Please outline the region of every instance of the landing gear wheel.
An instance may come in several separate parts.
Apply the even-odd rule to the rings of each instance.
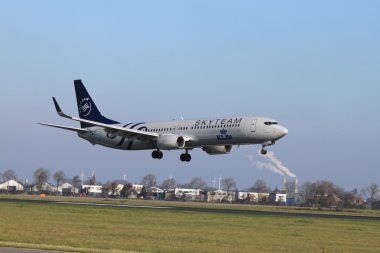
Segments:
[[[155,151],[153,151],[152,154],[152,158],[157,159],[162,159],[163,155],[163,153],[161,151],[157,150]]]
[[[262,155],[266,155],[267,154],[267,150],[265,149],[261,149],[261,153]]]
[[[186,153],[181,154],[180,156],[180,160],[184,162],[190,162],[191,160],[191,155],[186,152]]]

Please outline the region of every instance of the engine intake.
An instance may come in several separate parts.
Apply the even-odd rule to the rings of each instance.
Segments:
[[[172,134],[163,134],[159,136],[157,140],[157,148],[159,149],[166,150],[177,149],[181,149],[185,147],[185,141],[184,137],[178,135]]]
[[[217,145],[215,146],[206,146],[202,148],[207,154],[212,155],[226,154],[230,153],[232,149],[232,145]]]

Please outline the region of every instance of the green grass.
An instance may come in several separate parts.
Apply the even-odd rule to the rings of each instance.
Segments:
[[[86,202],[99,203],[126,204],[138,205],[159,206],[188,207],[203,208],[226,209],[251,210],[255,210],[296,212],[319,213],[326,213],[338,215],[356,215],[380,217],[380,210],[360,209],[348,209],[338,210],[326,208],[321,209],[319,208],[303,207],[281,206],[275,206],[251,204],[228,204],[215,203],[193,202],[169,201],[148,200],[134,199],[120,199],[100,198],[78,197],[47,196],[43,199],[36,195],[0,195],[0,198],[8,198],[31,199],[61,201]]]
[[[45,248],[87,252],[244,252],[379,252],[380,246],[380,222],[378,221],[294,217],[245,215],[210,213],[149,209],[78,206],[70,206],[54,204],[18,203],[0,202],[0,245],[39,248]]]

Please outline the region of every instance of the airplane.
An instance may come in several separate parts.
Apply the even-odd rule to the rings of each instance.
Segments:
[[[277,121],[269,118],[247,116],[249,117],[223,117],[206,119],[186,120],[176,120],[152,123],[138,122],[130,122],[124,124],[105,117],[100,112],[81,80],[74,80],[79,117],[75,117],[65,114],[61,109],[54,96],[53,99],[56,111],[59,116],[75,121],[80,122],[80,128],[44,123],[38,123],[38,124],[62,129],[77,132],[78,136],[88,141],[94,145],[98,144],[106,147],[124,150],[153,150],[152,154],[152,158],[157,159],[163,159],[163,154],[162,150],[175,150],[179,149],[185,151],[180,156],[180,160],[184,162],[189,162],[191,158],[189,151],[196,148],[200,148],[208,154],[212,155],[227,154],[231,152],[233,145],[246,145],[261,144],[261,154],[266,155],[267,151],[266,147],[275,144],[275,142],[286,135],[289,131],[283,126],[279,125]]]

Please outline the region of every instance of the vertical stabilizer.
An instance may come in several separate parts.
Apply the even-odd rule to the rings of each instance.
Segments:
[[[74,83],[77,101],[79,117],[83,119],[94,121],[106,124],[118,124],[119,122],[114,121],[103,116],[100,112],[86,89],[83,84],[81,80],[74,80]],[[81,122],[81,127],[84,128],[92,126],[92,125],[87,123]]]

